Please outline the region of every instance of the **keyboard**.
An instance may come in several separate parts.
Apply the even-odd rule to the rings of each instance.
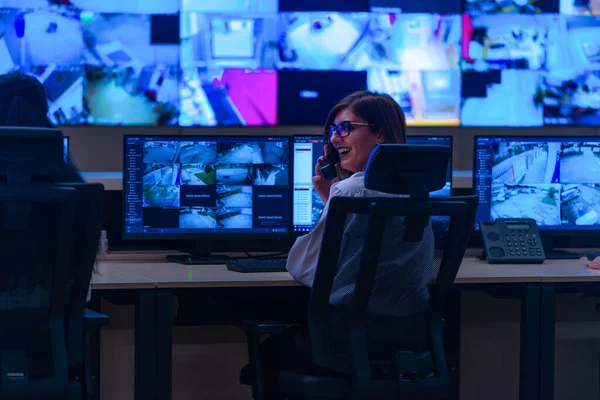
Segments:
[[[235,259],[227,261],[226,265],[229,270],[246,273],[251,272],[285,272],[287,260],[285,259]]]
[[[187,265],[220,265],[225,264],[231,261],[231,258],[226,256],[219,256],[199,257],[195,257],[184,255],[167,255],[167,261]]]

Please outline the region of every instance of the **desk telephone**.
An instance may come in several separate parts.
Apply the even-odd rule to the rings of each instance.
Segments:
[[[480,220],[479,225],[484,240],[485,254],[490,264],[530,264],[543,263],[546,258],[537,225],[535,220],[527,218],[509,219],[500,218],[493,221],[485,222]]]

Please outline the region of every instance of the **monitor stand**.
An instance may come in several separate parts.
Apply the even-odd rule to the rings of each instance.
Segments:
[[[226,255],[216,255],[212,254],[210,249],[214,247],[212,241],[207,241],[203,240],[202,242],[196,241],[191,243],[181,243],[177,246],[177,250],[189,254],[175,255],[167,255],[167,261],[187,265],[214,265],[225,264],[232,258]]]

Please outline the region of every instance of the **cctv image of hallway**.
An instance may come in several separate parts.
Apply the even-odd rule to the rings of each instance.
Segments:
[[[171,206],[175,207],[179,206],[180,198],[180,164],[161,164],[150,163],[145,164],[143,180],[143,206]]]
[[[239,208],[247,208],[252,207],[252,196],[253,190],[252,186],[237,186],[219,185],[217,188],[217,204],[221,206]]]
[[[492,196],[491,215],[492,219],[503,218],[531,218],[535,219],[538,225],[551,225],[555,226],[561,224],[561,184],[520,184],[510,185],[494,182],[492,185]]]
[[[214,208],[204,207],[184,207],[180,209],[179,224],[179,228],[192,229],[213,229],[217,227],[217,216]]]
[[[224,143],[222,142],[217,144],[217,157],[218,163],[237,164],[288,164],[288,145],[283,142],[268,142],[238,143],[232,142]]]
[[[220,207],[217,211],[217,225],[219,228],[234,229],[247,229],[252,228],[252,208]]]

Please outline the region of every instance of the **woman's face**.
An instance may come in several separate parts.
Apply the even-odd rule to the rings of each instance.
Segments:
[[[341,138],[336,132],[331,139],[331,142],[339,152],[340,156],[340,167],[351,172],[363,172],[373,148],[381,141],[381,135],[373,133],[368,126],[358,125],[354,125],[349,135]],[[345,121],[357,123],[367,123],[347,109],[339,112],[334,121],[335,126]],[[348,132],[342,132],[344,136]]]

